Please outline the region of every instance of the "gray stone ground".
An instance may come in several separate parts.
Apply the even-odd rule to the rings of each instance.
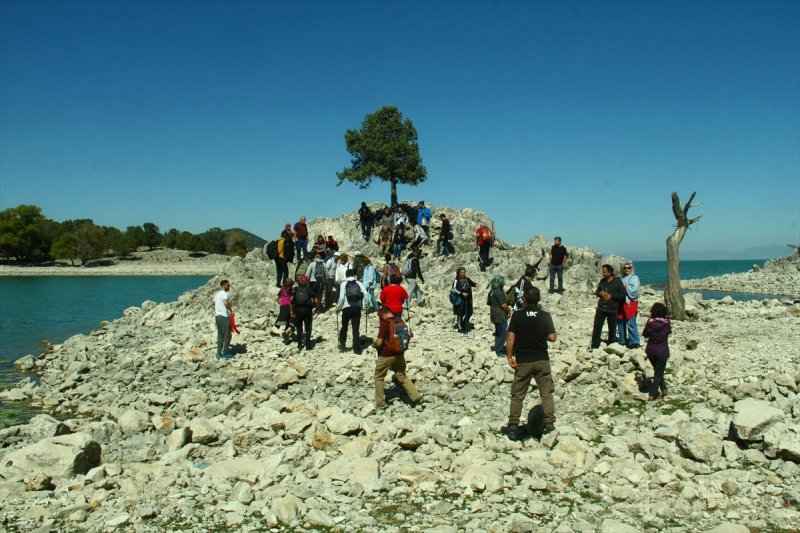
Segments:
[[[544,293],[543,306],[553,314],[559,338],[550,351],[556,378],[556,433],[512,443],[498,431],[506,419],[512,370],[491,352],[492,331],[485,302],[487,282],[495,272],[517,280],[526,261],[537,260],[547,242],[541,236],[512,249],[498,242],[491,272],[478,273],[471,232],[456,243],[458,255],[448,260],[429,256],[424,259],[426,307],[412,309],[413,344],[408,353],[409,371],[428,403],[413,408],[393,383],[386,384],[390,409],[377,413],[371,407],[374,354],[339,353],[336,349],[336,316],[331,311],[315,318],[316,349],[302,353],[269,334],[275,318],[274,268],[259,251],[226,263],[215,279],[169,304],[146,302],[88,335],[72,337],[43,354],[23,358],[17,364],[40,375],[0,394],[2,401],[26,400],[52,413],[0,431],[0,527],[10,531],[199,531],[240,530],[609,532],[640,531],[792,531],[800,521],[800,400],[798,396],[800,305],[788,299],[739,303],[688,298],[691,321],[674,323],[667,377],[670,393],[663,401],[645,402],[636,381],[653,373],[642,352],[615,345],[587,351],[596,298],[591,295],[602,263],[623,261],[575,248],[564,295]],[[222,275],[233,281],[232,301],[242,333],[233,339],[236,357],[228,362],[213,358],[215,337],[209,301]],[[455,333],[447,293],[457,266],[463,264],[477,284],[474,329],[468,336]],[[355,214],[311,222],[312,231],[337,234],[344,249],[375,255],[374,246],[359,243]],[[450,210],[457,231],[475,226],[482,213]],[[534,386],[525,402],[535,425],[538,394]],[[646,309],[662,295],[646,288],[641,307]],[[361,323],[364,336],[376,334],[374,316]]]

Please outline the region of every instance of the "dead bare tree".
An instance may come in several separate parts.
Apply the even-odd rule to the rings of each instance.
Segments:
[[[682,292],[680,277],[680,266],[679,247],[689,226],[701,219],[702,215],[689,219],[688,212],[690,208],[703,204],[691,204],[697,193],[692,193],[687,203],[682,207],[677,193],[672,191],[672,210],[677,222],[675,231],[666,240],[668,267],[668,280],[666,289],[664,294],[666,306],[670,317],[677,320],[685,320],[687,316],[685,309],[685,302]]]

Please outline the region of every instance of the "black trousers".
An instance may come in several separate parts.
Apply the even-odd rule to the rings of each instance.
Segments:
[[[591,346],[594,349],[599,348],[601,343],[601,337],[603,322],[607,320],[608,330],[608,342],[612,343],[616,341],[616,330],[617,312],[606,312],[597,307],[594,319]]]
[[[298,346],[302,346],[304,338],[307,347],[310,343],[312,331],[313,312],[311,307],[294,307],[295,315],[295,322],[297,334],[297,338]]]
[[[667,363],[668,357],[656,357],[650,356],[649,358],[654,370],[654,376],[649,394],[650,397],[657,398],[659,390],[663,393],[667,391],[667,388],[664,376]]]
[[[373,225],[370,221],[362,219],[360,221],[362,235],[365,241],[369,241]]]
[[[277,287],[281,287],[284,279],[289,279],[288,263],[285,259],[277,258],[275,260],[277,280]]]
[[[342,324],[339,333],[339,344],[344,345],[346,340],[348,324],[352,324],[353,349],[358,351],[359,347],[358,345],[360,338],[360,321],[362,308],[360,307],[350,306],[343,309],[342,312]]]

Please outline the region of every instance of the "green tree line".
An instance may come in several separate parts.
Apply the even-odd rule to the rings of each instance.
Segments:
[[[199,235],[173,228],[162,233],[157,225],[151,222],[146,222],[140,226],[128,226],[125,231],[113,227],[96,225],[90,218],[57,222],[45,217],[37,205],[21,205],[0,211],[0,258],[11,259],[28,263],[44,262],[56,259],[69,260],[73,265],[77,261],[83,264],[96,259],[118,256],[125,257],[142,246],[152,250],[157,247],[192,251],[243,256],[248,252],[244,233],[234,231],[229,234],[217,227],[211,228]]]

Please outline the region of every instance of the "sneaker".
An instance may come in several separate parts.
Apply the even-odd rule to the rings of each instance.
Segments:
[[[223,353],[222,355],[221,353],[221,358],[226,359],[228,360],[233,358],[235,356],[231,353]]]

